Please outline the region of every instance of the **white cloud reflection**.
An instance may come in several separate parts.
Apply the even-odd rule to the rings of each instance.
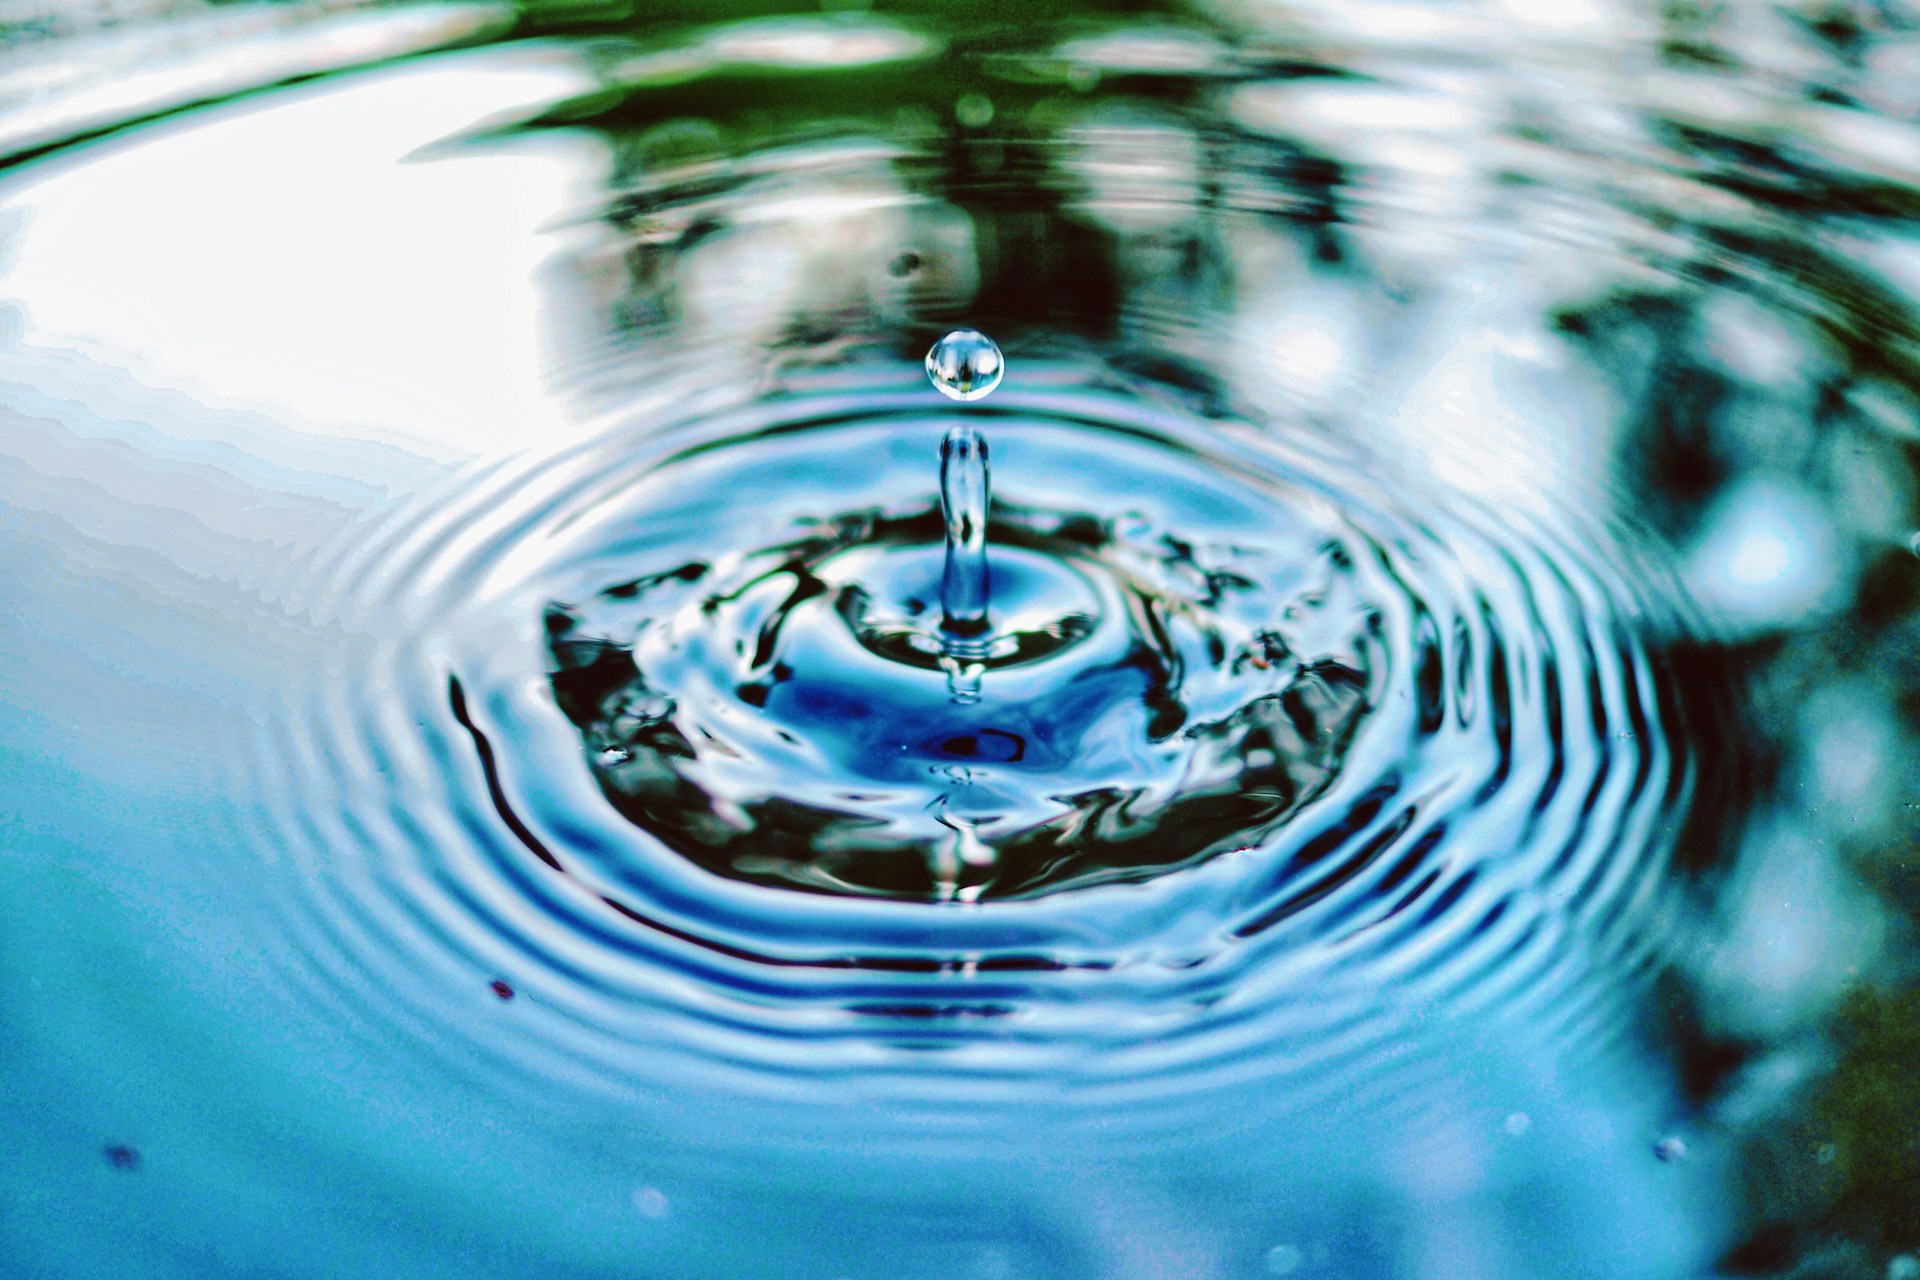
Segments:
[[[140,133],[136,145],[91,148],[79,161],[36,165],[0,210],[25,228],[11,240],[0,299],[22,311],[28,343],[79,347],[154,384],[184,390],[211,405],[260,409],[299,429],[372,431],[446,457],[468,456],[514,442],[557,421],[541,383],[539,302],[534,275],[552,246],[539,233],[599,171],[598,149],[574,135],[551,135],[538,144],[419,157],[412,153],[500,114],[576,92],[589,82],[556,48],[523,44],[483,54],[452,55],[351,78]]]

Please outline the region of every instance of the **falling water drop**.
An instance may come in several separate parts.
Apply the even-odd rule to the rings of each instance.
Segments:
[[[1004,375],[1004,362],[1001,351],[991,338],[975,330],[962,329],[951,332],[934,344],[927,353],[925,364],[928,377],[941,392],[954,400],[967,401],[981,399],[995,390]]]

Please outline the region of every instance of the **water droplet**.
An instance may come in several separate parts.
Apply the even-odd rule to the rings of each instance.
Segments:
[[[514,988],[503,980],[497,979],[490,982],[490,989],[501,1001],[511,1000],[516,995]]]
[[[1272,1275],[1289,1275],[1297,1271],[1304,1261],[1301,1251],[1293,1246],[1282,1244],[1269,1250],[1265,1258],[1265,1270]]]
[[[651,1187],[642,1187],[635,1190],[632,1196],[632,1202],[635,1208],[643,1217],[656,1221],[665,1218],[670,1210],[668,1198],[658,1189]]]
[[[970,93],[959,98],[955,105],[955,116],[962,125],[975,129],[983,127],[993,120],[995,113],[995,107],[991,100],[983,95]]]
[[[1676,1136],[1669,1136],[1658,1141],[1653,1148],[1656,1158],[1665,1163],[1677,1163],[1685,1160],[1688,1155],[1688,1147],[1684,1140]]]
[[[1917,556],[1920,556],[1920,531],[1916,531],[1909,536],[1907,546],[1910,552]]]
[[[1920,1259],[1911,1254],[1902,1254],[1895,1256],[1889,1260],[1886,1271],[1886,1280],[1920,1280]]]
[[[1825,1143],[1818,1148],[1815,1154],[1816,1163],[1823,1166],[1832,1164],[1837,1157],[1837,1145],[1832,1143]]]
[[[104,1147],[103,1154],[110,1166],[118,1170],[131,1171],[138,1169],[141,1158],[139,1152],[130,1146],[122,1144],[115,1144]]]
[[[1002,353],[993,340],[976,330],[962,329],[951,332],[934,344],[927,353],[925,365],[928,377],[941,392],[954,400],[969,401],[983,398],[997,388],[1003,376],[1004,364]]]
[[[1504,1125],[1505,1133],[1517,1137],[1522,1136],[1529,1132],[1532,1124],[1530,1116],[1523,1112],[1514,1112],[1507,1116]]]

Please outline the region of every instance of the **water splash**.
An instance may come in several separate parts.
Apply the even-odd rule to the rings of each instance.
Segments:
[[[697,487],[673,462],[660,466],[623,517],[653,531],[649,555],[609,559],[606,579],[550,603],[545,614],[556,703],[582,731],[586,759],[621,812],[689,858],[731,876],[825,892],[930,900],[1024,896],[1120,879],[1142,879],[1254,843],[1331,783],[1386,676],[1364,609],[1362,555],[1325,544],[1353,536],[1300,515],[1289,488],[1233,482],[1171,440],[1155,443],[1057,419],[1052,412],[1023,414],[1015,497],[995,504],[992,611],[988,603],[986,443],[970,425],[947,432],[938,495],[927,493],[928,468],[905,461],[920,428],[914,415],[891,415],[700,453],[701,485],[763,493],[776,473],[783,499],[760,518],[677,526],[673,506]],[[1101,514],[1115,487],[1144,502],[1118,519]],[[851,452],[885,461],[852,476],[840,461]],[[955,830],[988,856],[955,858]]]
[[[1425,504],[1417,522],[1383,500],[1367,472],[1269,431],[1256,436],[1081,387],[1022,397],[995,506],[993,610],[982,667],[1006,694],[956,705],[944,679],[939,584],[946,530],[926,453],[932,417],[909,394],[841,383],[840,389],[554,454],[424,510],[391,540],[397,556],[357,562],[333,597],[432,621],[417,639],[368,654],[376,667],[330,684],[271,758],[292,772],[268,790],[307,811],[349,813],[359,841],[447,868],[409,894],[439,936],[471,939],[489,973],[543,974],[539,1007],[564,1003],[609,1073],[713,1049],[773,1090],[800,1072],[845,1071],[878,1043],[993,1044],[991,1082],[926,1066],[948,1088],[1022,1097],[1020,1081],[1128,1100],[1238,1070],[1245,1044],[1295,1046],[1268,1066],[1293,1082],[1270,1100],[1293,1107],[1397,1067],[1364,1047],[1402,1033],[1378,992],[1498,1007],[1580,1044],[1617,1028],[1623,994],[1564,961],[1570,950],[1629,962],[1660,942],[1645,913],[1667,856],[1658,832],[1688,789],[1657,669],[1622,619],[1645,608],[1568,544],[1490,537],[1474,512]],[[338,872],[306,881],[346,900],[318,910],[380,936],[388,890]],[[539,600],[549,691],[530,691],[515,644]],[[592,960],[592,981],[576,987],[542,958],[556,945]],[[538,918],[498,918],[481,903],[523,899]],[[462,814],[460,838],[411,815]],[[759,493],[747,514],[708,495]],[[1216,1019],[1210,1002],[1236,989],[1248,993]],[[378,704],[340,690],[386,689]]]

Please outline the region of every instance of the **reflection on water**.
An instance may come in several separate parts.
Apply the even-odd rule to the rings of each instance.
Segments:
[[[1,1270],[22,1275],[1052,1277],[1920,1274],[1920,976],[1914,972],[1920,546],[1920,11],[1885,3],[1460,5],[1215,2],[1158,12],[1040,2],[1021,12],[558,5],[99,5],[48,15],[0,8],[0,149],[17,159],[0,192],[0,532],[10,661],[0,668]],[[948,571],[939,447],[985,436],[994,452],[983,575]],[[928,386],[929,344],[964,325],[995,335],[1009,370],[991,399],[953,404]]]

